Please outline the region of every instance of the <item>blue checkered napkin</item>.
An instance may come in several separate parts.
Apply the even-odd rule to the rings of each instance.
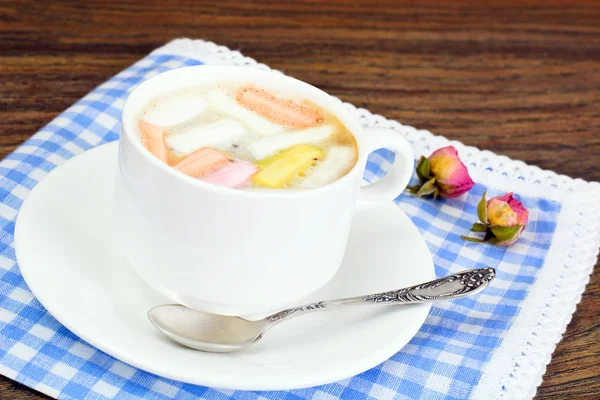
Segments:
[[[555,176],[540,172],[539,184],[532,184],[531,169],[521,164],[522,175],[513,176],[492,163],[498,157],[456,144],[479,184],[460,199],[432,201],[405,195],[397,199],[399,206],[409,215],[424,237],[433,255],[438,277],[465,269],[486,266],[497,266],[498,276],[492,285],[480,295],[434,306],[421,329],[407,346],[381,365],[350,379],[314,388],[282,392],[249,392],[220,390],[172,381],[135,369],[90,346],[58,323],[31,294],[16,265],[13,238],[16,215],[27,193],[54,167],[92,147],[118,139],[121,109],[129,92],[141,81],[169,69],[204,63],[254,63],[239,54],[206,42],[179,41],[177,46],[170,45],[150,55],[98,87],[50,123],[0,163],[0,373],[53,397],[80,399],[193,399],[336,399],[491,399],[532,397],[556,338],[543,339],[545,332],[563,329],[594,262],[598,243],[598,220],[588,216],[586,228],[576,219],[586,215],[568,191],[545,184]],[[513,189],[530,213],[530,221],[521,239],[509,248],[468,243],[460,239],[476,218],[476,205],[485,189],[491,197]],[[390,126],[405,134],[414,145],[415,155],[426,154],[448,141],[349,106],[364,124]],[[575,295],[564,300],[566,309],[545,296],[559,283],[565,284],[563,268],[571,268],[569,276],[579,276],[577,285],[567,282]],[[366,180],[376,179],[386,171],[392,158],[391,152],[383,150],[371,155],[365,175]],[[574,247],[572,236],[585,236],[592,250]],[[579,182],[578,191],[588,189],[589,184]],[[573,186],[570,178],[559,177],[563,183]],[[544,312],[549,307],[555,307],[553,313]],[[511,160],[501,159],[504,166]]]

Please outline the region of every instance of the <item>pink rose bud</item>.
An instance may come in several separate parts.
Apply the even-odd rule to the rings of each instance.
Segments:
[[[455,198],[469,191],[475,185],[470,177],[467,168],[461,161],[456,150],[452,145],[439,149],[434,152],[427,158],[422,156],[417,163],[416,172],[422,185],[409,186],[408,189],[414,194],[418,196],[424,196],[432,194],[435,199],[438,195],[445,198]]]
[[[478,207],[478,216],[481,223],[474,223],[470,231],[486,233],[483,239],[474,238],[462,236],[463,239],[475,242],[488,242],[505,246],[511,245],[518,239],[525,228],[528,221],[528,212],[516,198],[515,199],[512,192],[502,196],[498,196],[486,201],[486,193],[484,193]]]

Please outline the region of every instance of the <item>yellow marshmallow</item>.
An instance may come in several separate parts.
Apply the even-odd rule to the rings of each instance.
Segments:
[[[279,154],[269,158],[273,161],[265,166],[261,165],[264,160],[258,162],[263,169],[252,178],[253,183],[257,186],[273,188],[283,188],[288,183],[297,178],[299,173],[308,169],[315,160],[323,158],[323,152],[315,147],[303,144],[301,144],[290,148]]]

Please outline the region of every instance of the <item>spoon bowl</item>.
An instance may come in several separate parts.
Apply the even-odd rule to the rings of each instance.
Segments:
[[[251,321],[238,317],[212,314],[188,308],[182,305],[173,304],[156,306],[148,311],[148,318],[155,327],[169,338],[187,347],[203,351],[224,353],[239,350],[250,346],[259,340],[267,327],[262,321]]]

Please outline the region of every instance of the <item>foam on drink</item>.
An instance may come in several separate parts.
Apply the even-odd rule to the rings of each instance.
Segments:
[[[188,121],[201,114],[207,108],[208,102],[206,98],[200,94],[196,93],[183,93],[173,96],[162,96],[154,100],[153,103],[146,110],[143,120],[151,124],[163,127],[167,127],[177,125]]]
[[[276,93],[249,84],[235,85],[229,83],[190,87],[163,94],[149,101],[140,113],[138,127],[140,140],[154,156],[184,174],[211,184],[244,190],[262,190],[284,189],[305,190],[326,185],[342,177],[351,170],[356,162],[358,154],[354,137],[332,114],[292,94]]]

